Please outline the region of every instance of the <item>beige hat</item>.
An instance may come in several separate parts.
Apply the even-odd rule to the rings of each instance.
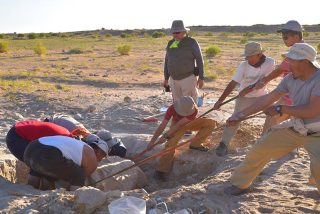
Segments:
[[[282,28],[276,31],[279,32],[285,33],[289,31],[302,32],[305,30],[303,28],[298,21],[294,20],[291,20],[289,21],[281,27]]]
[[[87,136],[84,139],[85,142],[89,144],[94,144],[96,145],[103,151],[107,154],[108,154],[108,150],[109,150],[107,143],[96,135],[95,134],[91,134]]]
[[[305,59],[311,62],[316,68],[320,68],[320,66],[316,60],[317,54],[316,50],[310,45],[306,43],[295,43],[290,49],[288,53],[285,54],[285,56],[291,59],[296,60],[303,60]]]
[[[193,99],[189,96],[184,96],[175,101],[173,106],[174,106],[175,111],[181,116],[189,116],[193,114],[196,110],[195,104]]]
[[[174,20],[172,23],[172,25],[170,30],[170,34],[172,34],[176,32],[186,32],[190,30],[189,28],[185,28],[184,25],[183,21],[181,20]]]
[[[242,56],[246,56],[244,57],[251,56],[257,54],[263,53],[265,51],[263,50],[262,49],[261,44],[257,42],[249,42],[245,45],[245,49],[244,54],[240,55]]]

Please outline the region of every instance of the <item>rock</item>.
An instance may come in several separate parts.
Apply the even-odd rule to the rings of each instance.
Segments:
[[[74,115],[74,118],[77,120],[83,120],[83,118],[81,114],[79,113],[78,113]]]
[[[127,96],[125,97],[124,98],[124,102],[131,103],[132,101],[133,100],[129,97]]]
[[[30,210],[27,210],[23,213],[26,214],[34,214],[41,213],[39,211],[32,209],[28,209]]]
[[[56,84],[55,87],[56,89],[61,90],[64,88],[59,84]]]
[[[23,120],[24,118],[21,114],[17,113],[14,113],[14,115],[15,119],[19,119]]]
[[[84,187],[77,189],[75,192],[75,207],[78,213],[85,213],[85,214],[94,212],[97,209],[101,206],[106,202],[106,193],[103,192],[93,187]]]
[[[93,184],[93,186],[103,191],[118,190],[122,191],[135,189],[144,187],[147,183],[147,179],[143,171],[138,167],[133,168],[113,177],[103,180],[95,185],[94,183],[106,177],[130,166],[131,166],[135,163],[130,160],[125,159],[115,156],[110,156],[101,161],[96,171],[91,175],[89,179],[87,179],[86,184]]]
[[[90,112],[91,113],[95,111],[97,110],[95,109],[97,109],[95,105],[90,105],[86,110],[86,112]]]
[[[1,176],[14,183],[27,183],[27,176],[29,172],[29,167],[27,166],[22,162],[17,159],[11,154],[6,154],[3,150],[1,151],[0,149],[0,176]]]

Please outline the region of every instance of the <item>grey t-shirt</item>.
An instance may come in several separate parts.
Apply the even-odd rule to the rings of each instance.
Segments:
[[[82,123],[79,122],[72,117],[68,115],[58,114],[56,114],[53,116],[45,118],[49,121],[48,122],[54,123],[65,128],[71,132],[75,130],[77,128],[85,128]]]
[[[305,81],[300,80],[298,79],[294,79],[291,73],[286,76],[280,83],[275,90],[278,92],[288,93],[290,98],[292,98],[293,102],[293,106],[298,106],[308,104],[310,101],[310,97],[313,96],[320,96],[320,69],[317,69],[314,75],[309,79]],[[311,119],[304,119],[304,123],[307,124],[320,121],[320,115],[317,116]]]

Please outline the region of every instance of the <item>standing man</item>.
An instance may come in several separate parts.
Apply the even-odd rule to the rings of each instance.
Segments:
[[[234,114],[241,111],[249,106],[254,104],[259,98],[267,93],[265,85],[263,87],[256,90],[253,88],[248,87],[254,84],[262,78],[267,75],[271,73],[274,69],[275,63],[274,59],[264,56],[262,48],[260,43],[254,42],[250,42],[245,45],[245,50],[243,55],[246,60],[240,64],[236,73],[226,88],[221,96],[215,104],[213,109],[219,109],[221,104],[225,99],[235,88],[239,83],[239,93],[240,97],[236,101],[234,110]],[[222,136],[219,146],[216,149],[216,154],[219,156],[225,156],[228,152],[228,145],[236,133],[239,127],[239,123],[234,126],[225,127]]]
[[[319,192],[320,192],[320,109],[320,67],[316,60],[317,53],[313,47],[305,43],[297,43],[292,46],[290,50],[286,55],[291,73],[284,78],[274,91],[262,97],[253,105],[235,114],[228,119],[227,123],[233,125],[242,119],[259,111],[265,109],[266,114],[272,116],[286,114],[294,118],[301,121],[299,126],[294,125],[280,129],[272,129],[260,138],[247,154],[242,163],[236,168],[231,177],[231,182],[232,186],[228,187],[225,192],[233,195],[237,195],[245,192],[263,169],[268,162],[273,159],[278,159],[286,155],[296,148],[302,147],[309,153],[311,174],[314,178]],[[280,105],[270,106],[276,101],[287,94],[292,98],[293,105]],[[303,126],[304,132],[300,131]]]
[[[187,35],[188,28],[185,28],[182,20],[174,20],[170,32],[174,38],[169,41],[166,48],[166,52],[164,68],[164,81],[163,83],[164,87],[168,87],[170,85],[172,91],[173,101],[175,101],[179,98],[183,96],[191,96],[197,104],[197,98],[198,92],[197,87],[202,88],[204,84],[204,76],[203,59],[202,55],[201,50],[197,41]],[[195,62],[197,66],[196,69]]]
[[[284,44],[288,47],[290,47],[297,43],[303,43],[303,28],[300,24],[300,23],[294,20],[290,20],[285,24],[277,32],[281,33]],[[291,72],[289,66],[289,59],[285,58],[281,64],[273,71],[268,75],[260,80],[256,85],[255,88],[258,89],[262,88],[265,85],[272,80],[282,75],[282,79],[283,78],[288,74]],[[280,123],[289,118],[290,117],[286,114],[281,115],[283,116],[277,115],[276,115],[272,117],[267,117],[263,129],[263,134],[267,131],[273,126]],[[278,104],[291,105],[292,105],[292,101],[288,94],[284,96],[278,101]]]

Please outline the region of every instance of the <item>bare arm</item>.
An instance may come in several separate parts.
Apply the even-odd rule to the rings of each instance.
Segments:
[[[282,106],[282,112],[291,116],[304,119],[310,119],[320,115],[320,107],[319,109],[320,103],[320,97],[318,96],[312,96],[310,97],[310,101],[308,104],[297,106]]]
[[[85,175],[88,176],[94,172],[97,168],[98,164],[97,159],[95,153],[93,149],[87,145],[84,145],[82,155],[82,162],[81,166],[82,166],[85,172]]]
[[[225,100],[234,89],[237,85],[238,83],[235,81],[233,80],[230,82],[229,83],[220,97],[216,103],[215,102],[214,109],[218,109],[220,108],[220,104]]]
[[[167,125],[169,121],[170,120],[163,119],[163,120],[156,130],[151,140],[150,139],[150,144],[153,144],[163,132]]]

